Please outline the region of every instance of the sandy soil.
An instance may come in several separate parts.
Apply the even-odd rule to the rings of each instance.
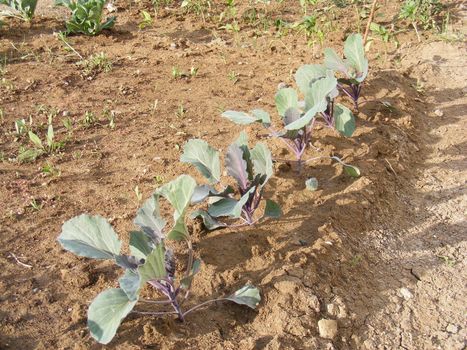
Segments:
[[[104,51],[113,63],[112,70],[84,77],[75,54],[68,52],[52,32],[62,30],[65,13],[43,2],[32,25],[14,22],[0,30],[0,57],[6,57],[0,88],[0,106],[5,114],[0,121],[0,150],[4,158],[0,164],[1,201],[0,234],[0,349],[464,349],[467,340],[465,314],[466,286],[466,128],[465,45],[425,33],[420,44],[412,31],[398,35],[399,47],[375,39],[369,53],[370,69],[355,135],[347,140],[326,129],[317,130],[313,145],[325,155],[337,154],[363,171],[360,179],[346,177],[339,166],[326,161],[308,166],[300,175],[284,164],[278,164],[267,194],[281,204],[284,218],[249,228],[205,232],[197,222],[190,225],[203,268],[193,288],[193,302],[229,293],[249,281],[261,288],[263,300],[256,312],[232,304],[221,304],[192,314],[183,325],[172,320],[131,316],[124,321],[112,343],[103,348],[90,337],[86,325],[87,304],[101,291],[116,284],[119,273],[110,263],[84,260],[62,250],[55,240],[64,221],[83,212],[101,215],[110,220],[124,241],[132,225],[132,220],[139,203],[133,191],[136,185],[146,199],[158,185],[186,172],[199,179],[194,170],[179,162],[180,148],[189,138],[200,137],[222,150],[243,130],[220,118],[221,109],[249,110],[258,107],[274,112],[274,94],[279,83],[293,84],[292,72],[302,64],[321,61],[322,45],[308,46],[303,35],[290,33],[278,38],[272,29],[263,31],[245,21],[239,34],[221,30],[211,17],[204,21],[194,14],[183,15],[176,6],[161,10],[152,27],[139,31],[141,3],[116,2],[118,23],[112,31],[94,38],[70,37],[68,42],[84,57]],[[23,165],[15,161],[20,146],[28,144],[27,138],[14,135],[14,121],[32,116],[34,132],[44,133],[48,115],[40,105],[61,110],[53,121],[58,138],[66,142],[62,151]],[[358,30],[353,6],[326,12],[335,29],[327,35],[324,45],[340,49],[346,33]],[[293,1],[268,7],[269,18],[300,18],[300,8]],[[275,156],[282,158],[288,154],[281,144],[265,138],[260,126],[247,127],[250,140],[267,142]],[[337,320],[338,334],[331,340],[319,335],[318,320]],[[386,1],[379,22],[388,24],[398,7],[395,2]],[[171,77],[172,66],[185,71],[198,67],[198,76],[178,79]],[[319,191],[306,192],[304,182],[310,175],[319,179]],[[86,111],[94,113],[98,121],[87,128],[81,123]],[[61,174],[45,175],[41,168],[50,163]],[[104,110],[115,112],[115,128],[110,128]],[[71,117],[74,133],[68,134],[61,121]],[[211,8],[213,15],[223,10],[221,1]],[[448,3],[455,15],[462,5]],[[241,4],[238,11],[246,12],[249,6]],[[235,71],[238,81],[228,78]],[[266,5],[256,5],[260,14]]]

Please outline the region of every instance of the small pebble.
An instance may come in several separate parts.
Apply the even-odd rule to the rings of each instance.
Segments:
[[[404,287],[399,290],[399,291],[402,296],[405,300],[408,300],[412,298],[413,296],[413,294],[406,288]]]
[[[438,109],[437,108],[434,112],[435,115],[439,117],[442,117],[444,114],[442,110]]]
[[[450,323],[446,329],[446,331],[450,333],[455,334],[458,332],[458,326],[451,324]]]
[[[319,335],[323,338],[330,339],[334,339],[337,334],[337,323],[335,320],[325,319],[321,319],[318,323]]]

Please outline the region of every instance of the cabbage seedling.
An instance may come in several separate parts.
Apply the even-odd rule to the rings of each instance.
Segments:
[[[212,230],[220,227],[252,225],[264,218],[277,218],[282,214],[279,205],[270,199],[266,200],[265,211],[261,217],[255,217],[255,213],[262,202],[264,187],[273,173],[272,157],[268,147],[259,142],[253,149],[249,149],[246,133],[242,133],[236,141],[228,147],[225,159],[225,166],[227,174],[236,180],[237,187],[236,191],[232,186],[223,186],[222,191],[217,191],[214,185],[220,184],[221,174],[219,153],[206,142],[199,139],[193,139],[187,142],[184,147],[184,152],[181,157],[181,161],[194,165],[210,184],[196,187],[193,203],[199,203],[208,198],[209,205],[207,210],[197,210],[191,214],[191,218],[201,217],[207,229]],[[240,219],[243,223],[231,225],[219,220],[223,218]],[[233,193],[238,193],[240,197],[235,199]]]
[[[31,21],[35,11],[37,3],[37,0],[0,0],[0,4],[7,5],[12,9],[19,12],[19,15],[9,11],[0,11],[0,17],[13,17],[21,19],[25,21]]]
[[[153,316],[175,315],[181,322],[191,312],[208,304],[218,301],[232,301],[254,309],[260,301],[259,289],[247,284],[231,295],[203,302],[184,311],[181,306],[188,297],[193,279],[200,269],[201,262],[193,258],[193,248],[186,223],[186,212],[196,188],[196,181],[189,176],[183,175],[156,190],[137,212],[134,222],[140,230],[130,232],[129,247],[130,255],[121,254],[122,243],[118,238],[111,225],[101,216],[80,215],[65,222],[58,240],[64,249],[83,257],[112,260],[125,271],[119,279],[119,288],[108,289],[99,294],[89,306],[87,323],[92,337],[102,344],[106,344],[111,341],[123,319],[131,313]],[[186,241],[188,248],[188,259],[185,271],[179,280],[176,279],[175,256],[173,251],[165,246],[165,240],[173,240]],[[174,210],[174,225],[166,231],[166,222],[160,214],[159,200],[163,196],[172,206]],[[147,300],[140,297],[141,292],[147,283],[160,293],[163,299],[159,300]],[[137,303],[145,304],[146,308],[141,310],[133,310]],[[148,310],[147,306],[159,306],[158,311]]]
[[[103,7],[105,3],[105,0],[55,0],[55,6],[64,6],[72,11],[71,19],[66,22],[67,34],[76,34],[81,33],[87,35],[96,35],[105,29],[110,29],[115,24],[116,16],[109,17],[104,23],[101,23]]]
[[[338,79],[338,89],[351,98],[354,104],[354,108],[358,111],[358,101],[361,91],[362,82],[364,81],[368,73],[368,61],[365,57],[364,52],[363,40],[361,34],[350,34],[346,40],[344,46],[344,50],[345,60],[338,56],[334,50],[330,48],[326,48],[324,51],[325,59],[324,64],[326,68],[343,74],[345,78]]]
[[[299,171],[303,164],[317,159],[302,160],[303,154],[311,141],[313,128],[318,118],[322,119],[328,127],[333,128],[343,135],[349,137],[353,134],[355,127],[355,119],[351,111],[345,106],[335,103],[334,99],[338,96],[338,82],[331,70],[327,70],[324,66],[316,65],[307,65],[299,68],[295,76],[297,84],[304,97],[304,101],[299,101],[298,94],[293,88],[280,89],[275,96],[276,107],[284,126],[283,130],[277,131],[271,127],[271,119],[269,113],[260,109],[253,110],[249,113],[230,111],[223,112],[222,116],[238,124],[245,125],[258,122],[268,129],[271,136],[280,138],[295,156]],[[327,157],[337,161],[338,157]]]

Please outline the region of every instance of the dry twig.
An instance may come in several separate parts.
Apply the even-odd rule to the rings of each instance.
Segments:
[[[367,41],[367,39],[369,32],[371,24],[373,20],[376,9],[377,0],[373,0],[373,2],[371,8],[370,13],[366,27],[363,40],[363,45],[365,45]]]
[[[34,266],[27,264],[26,264],[20,261],[16,256],[16,255],[11,252],[9,253],[12,258],[16,261],[16,263],[24,267],[31,268]]]

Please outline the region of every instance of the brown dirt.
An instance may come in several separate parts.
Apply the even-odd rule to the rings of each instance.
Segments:
[[[193,235],[204,266],[193,287],[193,303],[229,293],[249,281],[260,287],[263,299],[257,312],[226,303],[191,314],[186,323],[132,316],[125,320],[108,349],[464,349],[467,337],[465,317],[466,287],[465,160],[466,148],[465,47],[461,42],[447,43],[426,34],[421,44],[411,32],[398,36],[400,47],[375,41],[369,54],[371,67],[355,136],[346,140],[324,129],[317,131],[314,145],[326,154],[334,153],[360,168],[363,176],[355,180],[343,175],[341,167],[325,162],[308,167],[301,175],[280,164],[267,193],[281,204],[285,217],[250,228],[205,233],[193,224]],[[273,97],[279,83],[293,83],[291,72],[302,64],[320,60],[321,45],[307,46],[302,35],[289,34],[281,38],[245,25],[240,33],[223,32],[208,18],[205,24],[194,14],[182,16],[176,8],[161,11],[153,27],[140,31],[137,26],[141,4],[118,3],[118,25],[110,32],[93,38],[70,37],[70,43],[83,56],[104,51],[113,61],[113,70],[83,79],[75,56],[65,51],[52,32],[62,29],[63,13],[43,5],[31,26],[16,22],[0,30],[0,56],[8,58],[0,90],[0,105],[5,114],[1,121],[0,148],[5,159],[0,163],[1,201],[0,349],[101,349],[89,335],[85,323],[87,306],[97,293],[116,284],[118,273],[109,262],[89,261],[64,252],[56,242],[63,221],[84,212],[108,217],[124,240],[139,204],[133,191],[137,185],[145,198],[156,188],[155,176],[168,181],[185,172],[197,177],[194,170],[178,162],[181,147],[189,138],[200,137],[223,150],[242,129],[220,118],[220,108],[247,110],[258,107],[274,111]],[[36,162],[21,164],[14,161],[20,145],[27,145],[27,139],[14,137],[14,121],[32,115],[34,130],[43,135],[48,117],[38,112],[38,104],[61,110],[54,122],[59,139],[67,140],[63,152],[39,158]],[[337,29],[328,35],[324,45],[339,48],[345,33],[357,30],[353,7],[327,12]],[[271,5],[270,17],[300,18],[296,1]],[[322,318],[338,320],[338,336],[332,340],[320,338],[317,323]],[[170,76],[173,65],[187,72],[192,66],[200,68],[197,77],[174,79]],[[94,113],[100,121],[87,129],[80,123],[86,110]],[[319,179],[319,191],[305,192],[304,180],[311,175]],[[45,176],[40,169],[48,162],[61,171],[60,176]],[[381,11],[389,20],[398,8],[390,0]],[[247,128],[251,141],[262,138],[263,131],[257,126]],[[111,130],[102,110],[114,110],[116,127]],[[281,144],[266,140],[276,156],[287,155]],[[75,128],[70,137],[61,123],[68,114]],[[239,74],[236,84],[227,77],[232,70]],[[223,9],[220,1],[210,10],[216,14]],[[13,259],[12,254],[33,268],[22,266]],[[182,116],[176,113],[181,104],[187,112]],[[33,199],[41,206],[37,211],[30,205]],[[454,14],[459,6],[449,3]]]

